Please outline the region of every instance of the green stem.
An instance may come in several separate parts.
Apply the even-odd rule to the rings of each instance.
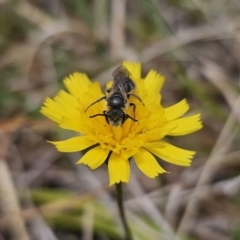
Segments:
[[[123,203],[122,190],[122,184],[121,182],[117,184],[116,183],[117,200],[118,207],[122,223],[124,228],[125,234],[125,240],[133,240],[131,232],[128,224],[126,219],[124,207]]]

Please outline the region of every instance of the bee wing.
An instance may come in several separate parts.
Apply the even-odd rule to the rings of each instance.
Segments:
[[[122,66],[120,66],[114,70],[114,72],[112,74],[113,77],[115,78],[121,75],[124,75],[122,76],[128,78],[129,76],[129,72],[126,67],[125,67],[121,65]]]
[[[127,94],[125,86],[129,80],[129,71],[123,66],[119,66],[112,74],[114,78],[113,84],[110,92],[113,93],[117,91],[120,91],[126,99]]]

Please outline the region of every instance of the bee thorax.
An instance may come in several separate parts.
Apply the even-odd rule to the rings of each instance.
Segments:
[[[109,99],[108,97],[107,103],[108,107],[113,108],[123,108],[125,107],[125,103],[124,99],[121,95],[117,95],[113,94]]]

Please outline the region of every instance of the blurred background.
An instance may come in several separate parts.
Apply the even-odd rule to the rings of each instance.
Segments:
[[[166,139],[182,148],[198,151],[190,168],[174,166],[161,161],[161,165],[172,173],[160,176],[152,181],[132,166],[131,182],[124,185],[124,196],[128,219],[135,238],[141,240],[240,240],[240,136],[239,132],[240,116],[240,0],[142,0],[131,1],[123,0],[0,0],[0,240],[121,240],[123,232],[116,206],[114,186],[108,188],[108,176],[105,166],[93,172],[85,166],[75,164],[81,153],[61,154],[45,140],[66,139],[70,134],[39,113],[40,106],[45,98],[54,96],[63,86],[62,81],[66,76],[76,71],[87,73],[91,79],[99,81],[102,85],[111,78],[112,70],[125,59],[143,62],[143,74],[153,68],[165,76],[166,80],[163,90],[163,106],[167,107],[186,97],[191,107],[190,114],[201,112],[205,127],[200,131],[187,136]]]

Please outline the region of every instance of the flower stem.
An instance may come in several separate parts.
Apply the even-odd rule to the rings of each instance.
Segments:
[[[126,219],[124,205],[123,205],[122,188],[122,184],[121,182],[117,184],[116,183],[117,200],[118,207],[121,219],[124,228],[125,234],[125,238],[123,239],[128,240],[133,240],[131,232],[128,224]]]

